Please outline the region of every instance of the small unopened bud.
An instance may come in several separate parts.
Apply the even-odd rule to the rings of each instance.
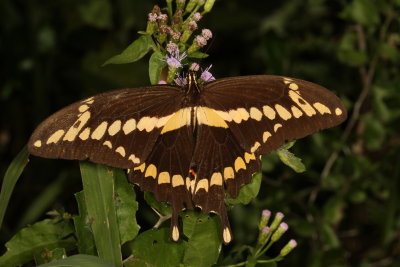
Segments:
[[[166,14],[159,14],[157,18],[160,23],[162,24],[166,24],[168,20],[168,15]]]
[[[202,16],[199,12],[197,12],[193,14],[192,19],[197,22],[200,20],[201,20]]]
[[[191,31],[192,31],[196,30],[198,26],[197,25],[196,21],[192,20],[194,21],[190,21],[187,25],[187,29]]]
[[[185,11],[189,13],[192,12],[192,11],[195,7],[198,1],[199,0],[189,0],[188,5],[187,3]]]
[[[155,13],[149,13],[148,16],[148,22],[156,22],[158,15]]]
[[[289,254],[297,245],[297,242],[293,239],[291,240],[284,246],[280,252],[280,256],[284,257],[285,256]]]
[[[258,242],[258,244],[264,244],[266,242],[267,238],[270,233],[271,232],[269,227],[265,226],[267,227],[264,227],[261,231],[259,235]]]
[[[183,10],[183,9],[185,5],[186,0],[177,0],[176,3],[176,9],[179,10]]]
[[[190,70],[193,71],[198,71],[200,67],[198,63],[192,63],[190,67]]]
[[[271,240],[274,242],[280,239],[283,234],[288,230],[288,225],[284,222],[282,222],[278,228],[273,234],[271,237]]]
[[[181,33],[177,31],[173,31],[171,32],[170,32],[172,39],[176,40],[176,41],[180,39],[181,35]]]
[[[196,3],[200,6],[203,6],[205,4],[205,0],[198,0],[198,3]]]
[[[179,51],[178,45],[177,44],[170,41],[167,45],[166,48],[167,52],[171,54],[173,54]]]
[[[215,2],[215,0],[208,0],[205,2],[204,9],[204,13],[206,13],[210,12],[213,7],[213,6]]]
[[[284,217],[284,214],[280,212],[278,212],[275,216],[275,217],[270,226],[271,230],[271,231],[275,231],[276,229],[279,225]]]
[[[212,34],[211,30],[207,29],[203,29],[201,35],[203,37],[207,40],[211,39],[212,38]]]
[[[262,213],[261,219],[259,224],[259,228],[260,230],[264,228],[268,223],[271,215],[271,211],[270,211],[266,209],[267,210],[263,210]]]
[[[160,84],[167,84],[167,83],[165,80],[161,80],[157,83]]]
[[[190,54],[197,51],[202,47],[203,47],[207,44],[207,40],[203,37],[201,35],[197,35],[194,39],[192,45],[188,48],[187,53]]]

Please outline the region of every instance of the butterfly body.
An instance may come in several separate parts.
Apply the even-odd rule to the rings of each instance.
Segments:
[[[179,240],[178,215],[181,210],[199,207],[204,213],[213,212],[221,216],[224,242],[229,243],[232,238],[224,203],[226,191],[233,197],[237,196],[241,186],[250,182],[252,174],[260,169],[260,155],[267,153],[279,147],[286,141],[300,138],[325,128],[334,126],[346,119],[346,111],[341,101],[333,93],[318,85],[297,79],[266,75],[235,77],[220,79],[207,83],[198,83],[194,74],[189,74],[185,86],[157,85],[112,91],[94,96],[71,105],[54,114],[44,121],[33,133],[29,142],[29,150],[32,154],[44,157],[83,160],[87,159],[94,162],[120,168],[128,169],[130,182],[138,184],[142,190],[153,192],[157,200],[170,203],[173,210],[171,228],[172,240]]]

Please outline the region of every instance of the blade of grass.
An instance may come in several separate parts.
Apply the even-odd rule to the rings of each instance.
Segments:
[[[122,260],[121,249],[117,218],[114,202],[115,190],[114,181],[115,175],[112,169],[101,165],[97,165],[87,162],[81,162],[80,164],[84,193],[89,219],[93,223],[91,225],[99,257],[114,264],[116,266],[122,266]]]
[[[8,168],[5,174],[2,184],[0,195],[0,228],[1,228],[6,209],[15,185],[17,182],[22,172],[27,164],[29,160],[29,155],[26,145],[14,159]]]

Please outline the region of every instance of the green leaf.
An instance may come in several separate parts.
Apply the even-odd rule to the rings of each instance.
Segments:
[[[342,219],[344,215],[343,211],[345,207],[345,201],[341,198],[337,197],[333,197],[329,199],[325,205],[323,210],[324,214],[324,220],[329,223],[334,225],[339,223]]]
[[[334,230],[329,224],[325,223],[323,224],[322,225],[322,242],[332,248],[337,248],[340,246],[340,242]]]
[[[15,235],[11,240],[6,243],[7,251],[0,258],[0,266],[16,266],[21,265],[33,259],[34,255],[47,250],[52,250],[56,248],[64,248],[68,251],[74,249],[76,246],[76,242],[72,235],[74,231],[70,221],[58,218],[48,219],[38,222],[31,226],[24,228]]]
[[[114,180],[116,175],[113,169],[102,165],[93,164],[88,162],[81,162],[80,165],[84,192],[89,219],[92,223],[91,227],[93,232],[96,245],[99,257],[107,261],[111,262],[116,266],[122,266],[122,260],[121,249],[117,216],[114,201],[115,189]]]
[[[252,180],[249,184],[242,186],[237,197],[238,198],[234,198],[228,197],[225,200],[226,203],[231,205],[240,204],[238,203],[246,204],[250,203],[251,200],[257,196],[260,189],[262,178],[262,174],[263,173],[259,172],[255,174],[254,174],[252,178]]]
[[[168,215],[172,213],[172,210],[170,205],[164,202],[160,202],[155,199],[153,193],[148,192],[144,192],[144,198],[148,205],[159,212],[160,214],[164,216]]]
[[[185,248],[183,263],[184,266],[194,266],[192,267],[211,266],[217,262],[222,242],[221,238],[219,217],[215,215],[201,214],[203,213],[192,211],[183,212],[183,232],[188,238]]]
[[[176,243],[169,240],[170,230],[164,227],[162,228],[149,230],[142,233],[132,242],[132,258],[124,263],[124,267],[139,267],[144,266],[148,267],[169,266],[178,266],[182,259],[186,241],[181,241]]]
[[[131,63],[136,61],[140,59],[149,52],[152,47],[154,46],[154,42],[152,41],[151,36],[146,35],[142,35],[127,47],[122,53],[111,58],[106,61],[103,65],[104,66],[110,64],[120,64]]]
[[[161,52],[157,51],[151,55],[149,62],[149,75],[151,84],[156,84],[159,82],[161,73],[163,68],[167,65],[165,59],[164,55]]]
[[[72,267],[111,267],[115,266],[108,262],[97,257],[90,255],[79,254],[59,260],[58,261],[42,265],[39,266],[42,267],[51,267],[55,266]]]
[[[60,260],[66,257],[67,256],[66,251],[64,248],[56,248],[52,250],[45,249],[38,254],[34,255],[34,257],[36,265],[43,264]]]
[[[208,57],[209,55],[205,53],[199,51],[195,51],[197,52],[194,52],[188,55],[189,58],[203,59]]]
[[[296,157],[293,153],[286,149],[282,147],[278,149],[277,148],[276,152],[282,162],[286,165],[293,169],[295,172],[300,173],[305,171],[306,169],[300,158]]]
[[[349,5],[347,5],[345,10],[343,11],[342,16],[348,19],[351,19],[358,23],[362,24],[366,26],[370,26],[377,25],[379,22],[379,10],[375,4],[374,5],[374,1],[366,0],[353,0],[353,2]]]
[[[86,1],[82,1],[79,7],[79,11],[82,19],[88,25],[96,27],[100,29],[107,29],[111,28],[112,24],[112,6],[108,0],[88,0]]]
[[[121,245],[128,241],[134,239],[137,235],[139,231],[140,227],[137,223],[136,218],[136,213],[138,209],[138,203],[136,200],[136,194],[133,188],[133,185],[128,183],[126,175],[124,171],[120,169],[114,169],[115,179],[115,189],[116,193],[115,198],[115,203],[117,215],[119,231],[120,235],[120,239]]]
[[[97,256],[97,252],[94,239],[93,233],[91,229],[91,224],[88,216],[84,193],[83,191],[74,194],[78,204],[79,215],[74,217],[73,219],[75,227],[75,234],[78,240],[78,251],[83,254],[93,255]]]
[[[14,188],[21,174],[29,160],[29,155],[26,145],[14,159],[9,166],[7,170],[3,179],[0,195],[0,229],[2,224],[7,206]]]
[[[358,48],[357,41],[358,43],[357,37],[354,31],[353,31],[348,30],[343,36],[339,44],[338,50],[337,51],[339,60],[344,63],[350,66],[356,67],[365,64],[368,60],[368,56],[363,52],[358,50]]]

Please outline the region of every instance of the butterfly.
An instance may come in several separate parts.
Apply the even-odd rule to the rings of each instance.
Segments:
[[[178,241],[180,237],[178,214],[185,209],[193,210],[197,207],[205,213],[215,213],[220,216],[222,224],[222,235],[224,243],[228,243],[233,239],[224,200],[227,193],[234,198],[238,196],[240,187],[250,182],[252,175],[260,169],[260,159],[262,155],[276,149],[288,141],[301,138],[323,129],[338,125],[346,119],[347,115],[346,109],[340,99],[330,91],[313,83],[288,77],[264,75],[245,76],[224,78],[209,82],[199,82],[195,73],[190,72],[181,86],[165,84],[115,90],[96,95],[70,105],[53,114],[39,125],[30,138],[28,145],[29,152],[34,155],[47,158],[58,158],[74,160],[87,160],[97,163],[128,170],[128,178],[130,182],[138,185],[144,191],[152,192],[157,200],[170,203],[172,207],[171,230],[171,240]]]

